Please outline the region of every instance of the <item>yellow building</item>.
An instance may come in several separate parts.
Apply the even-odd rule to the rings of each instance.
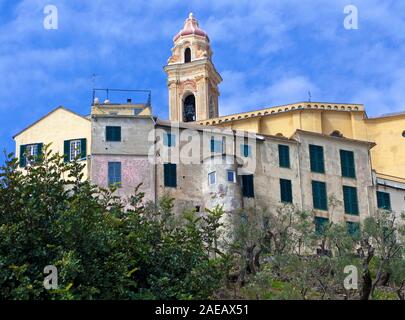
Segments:
[[[130,193],[141,180],[146,187],[145,191],[154,199],[168,190],[165,180],[166,174],[164,167],[151,166],[148,152],[154,142],[147,139],[151,131],[159,129],[169,132],[190,129],[202,132],[214,128],[226,128],[230,132],[251,132],[257,138],[260,157],[255,159],[257,171],[252,173],[249,181],[235,175],[228,182],[225,169],[218,167],[214,176],[210,171],[217,167],[200,165],[171,167],[172,193],[183,200],[184,207],[202,207],[207,203],[201,193],[224,195],[225,190],[235,190],[234,194],[239,194],[240,202],[235,202],[236,197],[229,195],[228,203],[238,203],[268,206],[273,206],[280,201],[280,182],[287,183],[293,202],[305,209],[317,208],[313,205],[314,185],[326,195],[332,193],[344,201],[345,191],[355,199],[357,216],[363,217],[369,215],[376,207],[393,209],[397,212],[405,211],[405,113],[390,114],[372,118],[368,117],[363,104],[355,104],[324,102],[301,102],[223,116],[219,116],[218,98],[220,94],[219,85],[222,80],[212,61],[212,52],[209,37],[200,27],[195,17],[191,13],[179,33],[174,37],[171,55],[164,69],[167,75],[169,114],[170,121],[164,122],[153,117],[150,104],[112,103],[107,100],[101,104],[95,98],[89,117],[80,116],[62,107],[57,108],[15,136],[16,152],[22,168],[28,164],[22,152],[34,155],[39,153],[43,144],[52,143],[53,151],[65,155],[66,161],[70,161],[76,156],[81,156],[87,165],[86,176],[99,185],[106,186],[112,181],[121,183],[120,194]],[[279,147],[291,153],[291,166],[283,167],[278,161],[281,155]],[[345,177],[342,153],[346,154],[352,164],[353,174]],[[322,161],[322,171],[317,171],[312,167],[313,155],[311,149]],[[341,216],[348,221],[359,221],[355,214],[346,212],[348,208],[341,208]],[[252,195],[256,187],[254,200],[239,193],[248,184]],[[328,209],[320,209],[317,216],[325,218],[329,215]],[[207,190],[207,174],[214,182]],[[216,173],[224,182],[216,183]],[[253,146],[245,145],[247,151]]]
[[[50,147],[54,153],[65,155],[65,161],[70,161],[77,158],[84,162],[86,166],[84,172],[85,178],[88,178],[88,168],[91,143],[91,122],[89,118],[77,114],[61,106],[56,108],[43,117],[20,132],[13,137],[16,143],[16,156],[19,160],[20,167],[23,168],[29,165],[29,156],[35,156],[41,153],[43,146],[50,144]]]

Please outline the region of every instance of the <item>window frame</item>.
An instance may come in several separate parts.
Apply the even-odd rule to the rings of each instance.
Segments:
[[[311,185],[312,183],[312,188],[313,208],[317,210],[328,211],[328,202],[327,187],[326,183],[322,181],[312,180]],[[322,188],[324,195],[319,194],[320,190],[319,187],[322,186]]]
[[[120,126],[106,126],[105,132],[105,136],[106,142],[121,142],[122,140],[122,127]],[[115,131],[116,130],[118,131]]]
[[[108,185],[109,187],[114,186],[120,188],[122,187],[122,163],[119,161],[109,161],[108,164]],[[118,175],[119,181],[115,181],[117,180],[117,175],[116,173],[118,167],[119,169],[119,177]],[[112,170],[114,171],[112,175],[110,175],[110,170]],[[116,168],[115,165],[118,165]]]
[[[211,186],[216,184],[217,182],[217,178],[216,171],[211,171],[213,172],[209,172],[208,175],[208,185]],[[213,176],[213,182],[211,179]]]
[[[343,194],[344,210],[345,214],[357,216],[359,216],[360,212],[359,211],[359,207],[357,189],[356,187],[349,186],[343,185],[342,188]]]
[[[278,149],[279,163],[279,167],[284,168],[291,168],[290,155],[290,146],[282,144],[278,144]]]
[[[354,152],[350,150],[348,150],[340,149],[339,152],[340,156],[341,172],[342,177],[356,179],[356,170]]]
[[[377,200],[377,208],[379,209],[391,211],[392,210],[391,195],[389,192],[381,191],[377,190],[376,192]],[[388,205],[388,209],[386,206],[381,206],[381,201],[385,203],[388,200],[389,207]],[[383,199],[381,199],[381,197],[386,197]]]
[[[236,171],[231,169],[227,169],[227,181],[232,183],[236,183]],[[229,174],[232,173],[232,180],[233,181],[229,180]]]
[[[288,179],[279,178],[280,190],[280,201],[283,203],[293,203],[292,185],[292,181]],[[287,191],[286,189],[287,187]]]
[[[324,147],[320,145],[309,144],[310,167],[311,171],[311,172],[324,174],[325,172],[325,164]]]
[[[77,139],[73,140],[69,140],[70,158],[70,159],[68,160],[73,161],[78,157],[82,158],[81,157],[82,153],[82,147],[81,143],[82,143],[81,139]],[[75,146],[77,147],[73,150],[72,148],[72,144],[77,144],[78,142],[79,147]],[[74,158],[73,155],[75,153],[77,153],[78,150],[78,154],[75,154]]]

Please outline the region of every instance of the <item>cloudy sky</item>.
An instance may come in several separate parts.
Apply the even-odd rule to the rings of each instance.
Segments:
[[[100,87],[136,89],[151,89],[154,114],[167,119],[168,110],[166,80],[163,68],[169,56],[173,37],[182,26],[189,12],[193,12],[204,30],[209,34],[214,53],[214,62],[223,79],[220,89],[220,113],[224,114],[307,100],[309,90],[313,101],[357,103],[364,103],[369,116],[405,110],[405,1],[355,0],[262,0],[190,0],[186,1],[154,0],[143,1],[137,0],[116,1],[98,0],[0,0],[0,145],[8,151],[14,151],[13,135],[57,106],[62,105],[82,114],[89,114],[93,86]],[[53,4],[58,9],[58,30],[44,29],[44,6]],[[358,10],[358,30],[344,29],[344,7],[353,4]]]

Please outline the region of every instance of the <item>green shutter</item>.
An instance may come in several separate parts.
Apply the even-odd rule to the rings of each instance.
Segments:
[[[325,172],[324,163],[324,156],[323,147],[321,146],[313,145],[309,145],[310,157],[311,172],[323,173]]]
[[[328,209],[327,198],[326,185],[324,182],[316,181],[312,181],[312,189],[313,201],[313,205],[315,209],[323,210],[327,210]]]
[[[70,140],[65,140],[64,143],[64,162],[69,162],[70,160]]]
[[[280,190],[281,200],[282,202],[291,203],[293,202],[292,195],[292,189],[291,180],[281,179],[280,180]]]
[[[354,158],[354,154],[352,151],[340,150],[341,166],[341,172],[343,177],[355,178],[356,177],[355,170]]]
[[[37,146],[37,152],[38,152],[37,154],[36,161],[41,161],[43,158],[42,152],[43,150],[43,143],[38,143]]]
[[[25,155],[26,149],[26,145],[20,145],[20,149],[19,162],[19,166],[21,167],[25,167],[26,165],[26,159]]]
[[[315,217],[314,221],[315,223],[315,231],[317,235],[323,235],[325,232],[325,230],[329,221],[329,219],[327,218],[319,217]]]
[[[283,145],[282,145],[278,145],[279,157],[279,166],[282,167],[286,168],[290,168],[289,148],[289,146]]]
[[[81,157],[79,158],[84,159],[86,159],[87,155],[87,145],[86,141],[88,140],[85,139],[80,139],[81,143]]]
[[[357,239],[360,237],[360,225],[359,223],[347,221],[346,223],[347,229],[348,234],[354,238]]]
[[[177,175],[176,164],[166,163],[164,165],[164,183],[165,187],[172,187],[176,188],[177,186]]]
[[[378,208],[387,210],[391,210],[391,205],[390,194],[386,192],[377,191],[377,202]]]
[[[343,186],[344,206],[346,215],[347,214],[357,215],[359,214],[358,203],[357,194],[357,190],[355,187]]]

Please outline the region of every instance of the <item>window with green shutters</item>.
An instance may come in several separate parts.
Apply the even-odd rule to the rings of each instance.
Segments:
[[[247,144],[241,144],[240,147],[240,151],[242,156],[245,157],[250,157],[251,155],[251,146]]]
[[[279,166],[285,168],[290,168],[290,159],[289,150],[289,146],[285,145],[278,145],[279,159]]]
[[[348,221],[346,223],[347,231],[353,238],[358,239],[360,236],[360,224],[356,222],[352,222]]]
[[[163,137],[164,142],[164,145],[170,147],[174,147],[175,145],[175,135],[170,133],[164,133],[164,139]]]
[[[84,138],[80,139],[64,140],[64,162],[68,162],[72,161],[76,159],[75,156],[79,155],[78,160],[85,160],[87,156],[87,139]],[[80,155],[77,149],[73,155],[72,153],[74,149],[72,148],[79,146],[80,146]]]
[[[121,175],[121,162],[108,162],[108,185],[111,186],[121,187],[122,182]]]
[[[387,210],[391,210],[391,205],[390,194],[386,192],[378,191],[377,192],[377,202],[378,208]]]
[[[313,206],[315,209],[324,210],[328,210],[327,196],[326,185],[324,182],[318,181],[312,181],[312,190],[313,202]]]
[[[113,142],[121,141],[121,127],[119,126],[106,126],[106,141]]]
[[[242,191],[243,197],[253,198],[254,196],[254,182],[253,175],[242,175]]]
[[[176,188],[177,186],[177,168],[176,164],[169,163],[165,163],[164,166],[164,186],[167,187],[171,187]]]
[[[324,151],[322,146],[314,145],[309,145],[311,171],[314,172],[321,173],[325,173],[324,160]]]
[[[345,212],[346,214],[357,215],[359,214],[358,202],[357,193],[357,188],[348,186],[343,186],[344,206]]]
[[[293,203],[292,188],[291,180],[284,179],[280,179],[280,188],[281,202],[289,203]]]
[[[28,165],[34,164],[35,162],[39,161],[41,156],[42,156],[43,143],[33,143],[35,144],[20,145],[20,149],[19,166],[21,167],[25,167]]]
[[[328,218],[320,217],[315,217],[314,220],[315,226],[315,230],[316,234],[321,235],[323,235],[325,232],[325,230],[329,222],[329,220]]]
[[[355,168],[354,155],[353,151],[341,150],[340,149],[341,169],[341,173],[343,177],[354,178],[356,177]]]

